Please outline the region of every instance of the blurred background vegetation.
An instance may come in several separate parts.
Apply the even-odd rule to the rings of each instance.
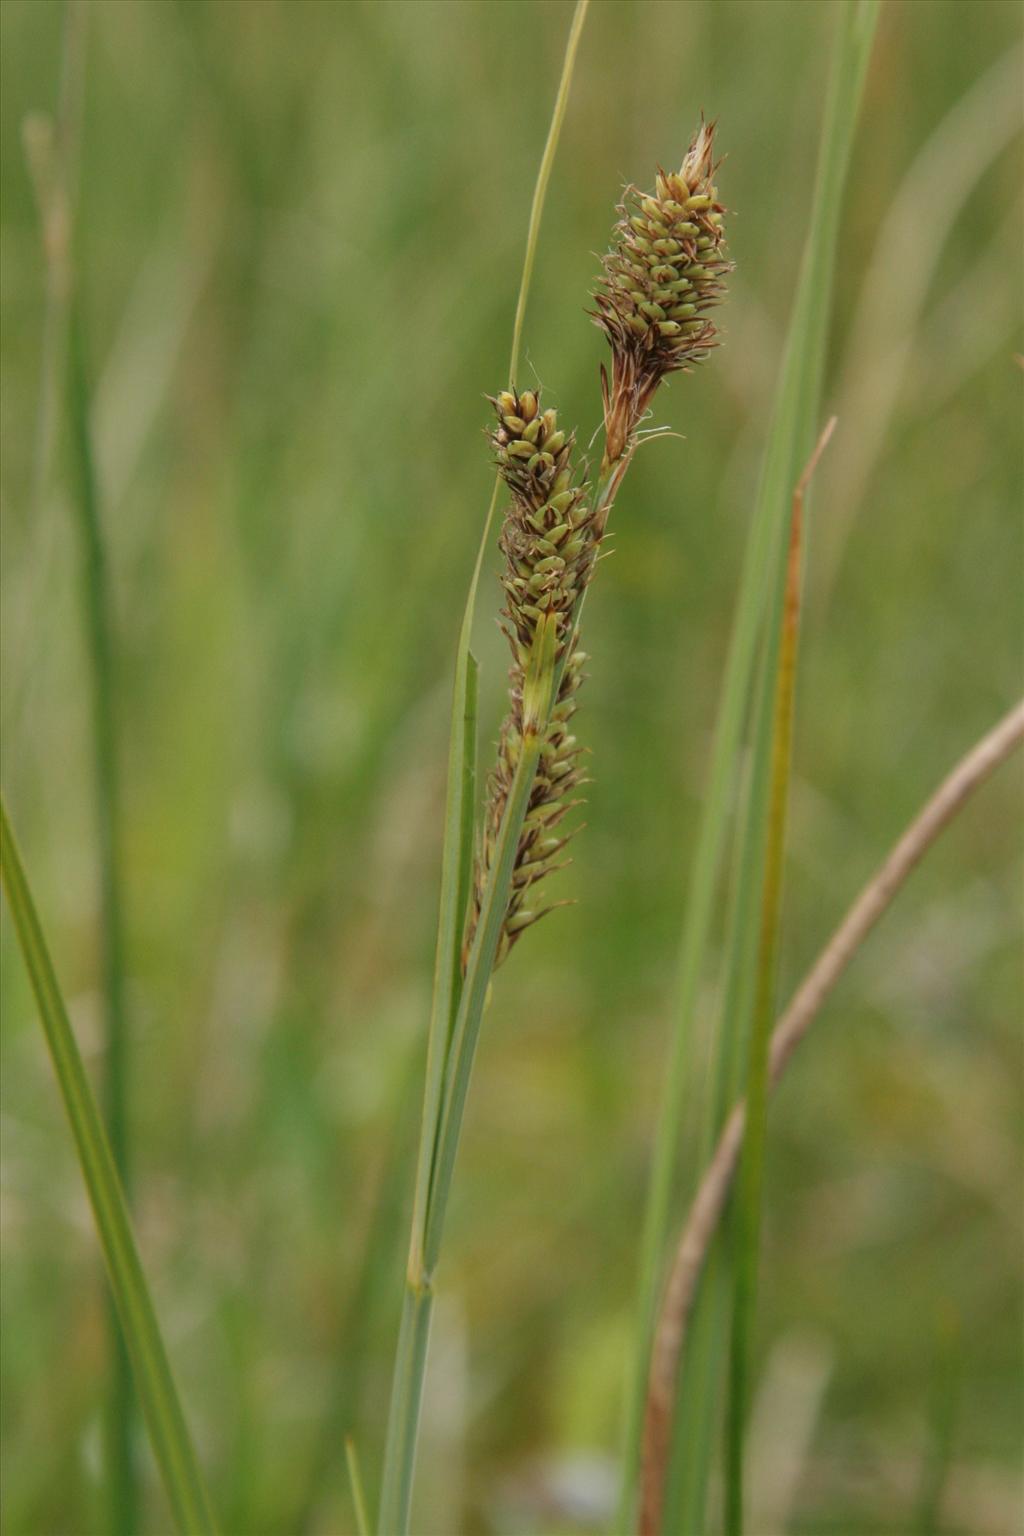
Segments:
[[[375,1486],[404,1263],[433,943],[450,683],[457,624],[490,485],[482,392],[502,386],[529,201],[570,19],[566,3],[453,3],[94,3],[82,39],[76,259],[87,323],[99,475],[117,624],[136,1207],[143,1258],[228,1536],[352,1530],[339,1437],[350,1428]],[[603,3],[591,9],[548,203],[526,332],[528,369],[586,441],[598,420],[601,341],[583,312],[620,186],[679,158],[700,109],[719,118],[735,271],[721,353],[659,398],[659,417],[681,435],[642,451],[615,515],[615,548],[587,607],[591,672],[578,732],[594,750],[587,825],[556,894],[579,899],[531,934],[499,977],[477,1065],[441,1276],[414,1526],[430,1535],[600,1530],[610,1508],[634,1299],[640,1214],[666,1041],[683,899],[737,577],[807,213],[832,29],[828,3]],[[1020,7],[976,0],[884,6],[844,219],[826,406],[841,424],[815,484],[782,963],[788,992],[924,795],[1020,690]],[[771,1110],[751,1527],[757,1534],[1020,1530],[1021,990],[1015,849],[1021,776],[1015,766],[990,785],[937,847],[831,1002]],[[4,0],[2,82],[3,780],[83,1048],[98,1071],[101,1010],[88,693],[64,430],[47,476],[36,470],[46,274],[20,125],[57,102],[64,13],[56,2]],[[88,1209],[8,919],[3,924],[3,1527],[15,1536],[102,1528],[103,1291]],[[481,597],[482,757],[491,756],[506,668],[493,581]],[[942,1416],[953,1423],[939,1516],[926,1491]],[[167,1529],[164,1497],[147,1463],[147,1529]]]

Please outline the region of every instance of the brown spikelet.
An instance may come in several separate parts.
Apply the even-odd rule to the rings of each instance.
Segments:
[[[605,333],[612,350],[612,376],[604,381],[606,447],[604,469],[626,454],[638,424],[664,375],[702,361],[716,344],[716,326],[708,313],[720,302],[730,264],[726,257],[723,227],[724,206],[717,200],[713,155],[714,125],[702,122],[677,173],[658,172],[654,191],[644,195],[631,186],[625,191],[611,249],[604,258],[595,321]]]

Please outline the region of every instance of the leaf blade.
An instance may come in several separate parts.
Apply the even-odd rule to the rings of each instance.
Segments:
[[[769,1043],[774,1019],[779,933],[791,764],[801,598],[801,565],[803,549],[803,496],[811,475],[836,423],[832,417],[794,493],[771,727],[769,796],[754,1001],[747,1076],[747,1113],[740,1172],[736,1226],[738,1248],[734,1273],[729,1399],[726,1441],[726,1526],[729,1536],[740,1536],[743,1526],[743,1477],[744,1431],[749,1391],[751,1339],[756,1300],[756,1285],[767,1112]]]
[[[83,1174],[147,1425],[178,1530],[191,1536],[213,1536],[216,1527],[204,1480],[193,1448],[141,1264],[110,1145],[80,1055],[4,803],[0,797],[0,872]]]
[[[689,883],[668,1062],[655,1144],[642,1240],[636,1341],[627,1410],[619,1528],[630,1529],[636,1500],[640,1438],[649,1359],[666,1247],[670,1232],[676,1154],[692,1085],[690,1079],[693,1019],[712,929],[718,879],[728,835],[748,702],[752,691],[767,608],[771,619],[776,605],[765,601],[765,571],[777,573],[780,536],[791,490],[807,455],[818,412],[839,216],[856,117],[878,9],[877,0],[848,0],[840,16],[811,215],[753,522],[748,540],[718,713],[703,815]],[[692,1388],[685,1373],[674,1430],[685,1446],[672,1459],[677,1463],[696,1440],[708,1413],[706,1378]],[[701,1529],[708,1455],[694,1474],[681,1474],[689,1489],[681,1509],[665,1511],[683,1529]],[[693,1330],[708,1326],[703,1286]],[[703,1132],[702,1143],[710,1146],[716,1126]],[[669,1490],[681,1478],[678,1465],[669,1477]],[[710,1371],[720,1352],[708,1350]]]

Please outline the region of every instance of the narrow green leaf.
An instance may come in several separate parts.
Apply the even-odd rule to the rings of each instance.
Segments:
[[[855,0],[840,11],[812,215],[758,497],[756,520],[765,534],[757,579],[766,597],[753,632],[749,682],[757,675],[743,839],[735,872],[735,891],[724,949],[725,996],[716,1044],[740,1063],[750,1034],[755,995],[760,928],[759,917],[768,836],[774,689],[778,662],[785,581],[784,533],[793,491],[810,450],[819,414],[842,199],[864,80],[877,18],[877,0]],[[684,1359],[677,1416],[678,1456],[684,1458],[687,1429],[716,1406],[725,1374],[729,1303],[725,1290],[712,1297],[705,1284],[701,1291],[690,1337],[695,1340],[705,1328],[715,1341],[704,1355],[705,1372],[691,1372]],[[710,1453],[686,1475],[673,1462],[665,1518],[703,1524]],[[705,1141],[717,1136],[726,1102],[709,1106],[712,1118]],[[720,1074],[730,1091],[744,1086],[728,1080],[731,1074]],[[724,1238],[731,1243],[737,1229],[729,1222]],[[677,1489],[682,1502],[677,1508],[673,1495]]]
[[[423,1104],[409,1257],[385,1447],[380,1512],[380,1531],[405,1531],[408,1522],[420,1406],[432,1307],[423,1249],[435,1149],[441,1116],[442,1094],[455,1017],[462,994],[461,944],[472,869],[476,743],[477,663],[467,643],[472,610],[467,607],[456,667],[448,767],[439,916]]]
[[[404,1299],[390,1412],[378,1530],[382,1536],[408,1531],[417,1436],[433,1299],[432,1276],[438,1258],[470,1076],[498,944],[506,912],[516,852],[538,761],[542,733],[526,733],[495,847],[494,859],[483,895],[480,916],[470,953],[451,1038],[430,1184],[427,1192],[421,1245],[410,1264]],[[552,676],[552,657],[548,648],[548,687]],[[543,642],[544,625],[538,635],[538,650]]]
[[[116,651],[91,423],[92,403],[83,336],[81,285],[75,254],[79,222],[74,191],[80,172],[88,16],[84,5],[63,6],[60,79],[55,120],[34,112],[22,121],[24,154],[36,199],[46,277],[33,476],[33,502],[37,518],[41,516],[59,424],[66,422],[72,513],[80,549],[82,611],[89,689],[99,887],[99,947],[104,1001],[103,1073],[100,1096],[114,1159],[126,1194],[131,1190],[127,1103],[128,1034],[125,1007],[117,760]],[[112,1301],[108,1305],[109,1391],[104,1410],[104,1449],[111,1536],[134,1536],[140,1515],[136,1443],[137,1412],[128,1357]]]
[[[431,1014],[428,1035],[426,1078],[409,1266],[411,1276],[418,1277],[422,1270],[422,1243],[425,1215],[450,1037],[462,985],[460,951],[472,869],[476,743],[477,663],[467,647],[457,660],[449,753],[439,915]]]
[[[345,1443],[346,1463],[348,1471],[358,1536],[370,1536],[370,1527],[356,1448],[352,1436],[347,1436]]]
[[[768,1089],[768,1050],[775,1013],[777,960],[792,745],[792,727],[795,697],[803,540],[803,495],[818,456],[834,429],[833,417],[794,495],[772,725],[770,784],[754,1005],[746,1079],[747,1117],[740,1173],[732,1327],[731,1373],[726,1444],[726,1526],[729,1536],[741,1536],[743,1525],[743,1473],[744,1429],[749,1396],[750,1352],[755,1304]]]
[[[467,655],[467,670],[463,712],[464,721],[462,758],[461,821],[459,832],[459,872],[457,901],[458,923],[458,946],[451,958],[453,971],[452,1014],[457,1006],[462,984],[461,948],[472,883],[475,846],[475,823],[477,756],[478,663],[471,650]]]
[[[818,414],[840,212],[855,123],[877,15],[877,0],[848,0],[841,8],[811,217],[744,568],[721,697],[704,811],[691,872],[664,1095],[656,1136],[641,1252],[637,1338],[628,1403],[619,1529],[631,1528],[636,1498],[640,1436],[651,1342],[673,1209],[674,1175],[684,1116],[693,1112],[690,1077],[696,1000],[705,969],[715,901],[733,806],[746,717],[764,634],[777,634],[782,572],[780,555],[789,497],[808,452]],[[709,1453],[690,1471],[680,1470],[711,1414],[720,1370],[720,1349],[700,1347],[707,1369],[693,1374],[685,1363],[673,1434],[674,1446],[663,1530],[702,1530]],[[691,1342],[709,1328],[719,1338],[725,1332],[708,1316],[703,1285],[690,1333]],[[751,826],[764,809],[751,776]],[[746,909],[738,897],[734,906],[735,922],[746,924]],[[708,1145],[717,1125],[701,1136]]]
[[[524,322],[543,210],[564,116],[566,112],[578,48],[588,7],[589,0],[577,0],[570,26],[560,80],[548,133],[541,159],[532,199],[522,273],[514,320],[509,370],[509,383],[515,384]]]
[[[90,426],[91,403],[79,297],[75,291],[69,301],[67,360],[67,403],[72,472],[72,496],[81,547],[83,611],[90,681],[100,907],[100,931],[105,1011],[103,1102],[112,1155],[127,1197],[131,1189],[127,1104],[128,1031],[124,998],[124,949],[120,868],[120,805],[117,742],[115,653],[106,555],[100,519],[100,502]],[[129,1358],[114,1311],[110,1315],[111,1384],[106,1416],[107,1454],[113,1529],[118,1536],[132,1536],[138,1521],[138,1480],[134,1444],[136,1415]]]
[[[88,1192],[143,1411],[178,1530],[188,1536],[211,1536],[216,1527],[203,1478],[188,1432],[140,1262],[112,1152],[82,1063],[3,802],[0,798],[0,871]]]
[[[424,1246],[428,1275],[436,1265],[477,1040],[490,986],[496,952],[506,912],[514,862],[539,757],[540,736],[525,737],[495,848],[493,866],[484,893],[477,930],[468,961],[463,993],[455,1023],[446,1083]]]

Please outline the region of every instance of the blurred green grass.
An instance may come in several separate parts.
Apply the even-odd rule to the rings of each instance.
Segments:
[[[451,654],[489,487],[482,392],[501,386],[529,199],[571,9],[563,4],[95,4],[88,28],[78,250],[95,372],[96,430],[123,667],[122,744],[137,1220],[157,1302],[226,1531],[351,1530],[341,1441],[323,1440],[325,1415],[355,1432],[370,1489],[376,1480],[400,1290],[433,939]],[[586,440],[597,422],[600,340],[582,312],[620,184],[679,154],[700,108],[718,117],[737,271],[714,364],[670,388],[659,415],[683,435],[639,454],[586,620],[592,673],[579,730],[594,751],[587,827],[558,893],[581,899],[543,924],[500,977],[473,1084],[438,1313],[418,1508],[424,1530],[576,1530],[550,1501],[556,1471],[616,1452],[644,1187],[686,874],[745,531],[809,199],[832,16],[827,4],[604,4],[589,18],[542,235],[526,332],[526,362]],[[1016,7],[977,0],[884,8],[844,224],[827,403],[841,418],[813,508],[782,968],[792,983],[933,783],[1020,689],[1014,618],[1020,609],[1019,277],[1021,144],[992,71],[1020,41]],[[1010,768],[945,837],[843,985],[771,1112],[760,1337],[769,1376],[787,1341],[818,1340],[828,1363],[823,1403],[794,1494],[792,1531],[911,1531],[944,1314],[959,1315],[962,1380],[945,1514],[948,1531],[1012,1533],[1020,1521],[1020,982],[1012,839],[1020,772]],[[44,279],[20,121],[56,100],[61,8],[8,0],[1,9],[3,778],[84,1050],[95,1058],[100,1016],[88,741],[75,553],[62,463],[38,507],[31,496]],[[3,1522],[12,1535],[97,1528],[103,1298],[86,1208],[7,921],[3,927]],[[940,124],[973,90],[976,106],[942,187],[966,186],[962,206],[917,209],[920,248],[954,215],[916,312],[913,267],[898,248],[860,308],[875,244]],[[498,728],[505,662],[494,625],[480,623],[484,755]],[[867,430],[904,341],[893,411]],[[164,1516],[152,1471],[150,1525]]]

